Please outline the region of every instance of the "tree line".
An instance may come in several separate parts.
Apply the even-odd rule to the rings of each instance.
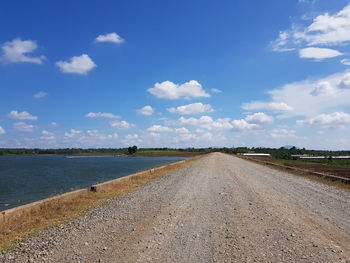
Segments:
[[[280,159],[293,159],[293,155],[301,155],[303,154],[312,155],[333,156],[350,155],[350,151],[348,150],[339,151],[319,150],[312,150],[303,148],[289,147],[272,148],[256,147],[222,147],[196,148],[192,147],[186,148],[170,148],[166,147],[158,148],[137,148],[137,145],[124,148],[91,148],[87,149],[81,148],[63,148],[59,149],[19,148],[0,148],[0,155],[43,155],[47,154],[64,155],[91,154],[102,155],[119,155],[123,154],[132,155],[138,152],[142,153],[142,151],[160,151],[164,152],[168,151],[189,152],[196,152],[200,153],[209,152],[222,152],[231,154],[248,153],[252,152],[257,153],[269,153],[274,157]]]

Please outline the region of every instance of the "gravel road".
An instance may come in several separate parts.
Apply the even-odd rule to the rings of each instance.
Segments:
[[[171,172],[157,180],[142,186],[138,191],[110,200],[103,205],[93,209],[84,216],[74,221],[47,229],[36,237],[17,246],[11,253],[0,255],[0,262],[196,262],[310,262],[321,263],[350,262],[350,191],[339,189],[275,170],[221,153],[213,153]]]

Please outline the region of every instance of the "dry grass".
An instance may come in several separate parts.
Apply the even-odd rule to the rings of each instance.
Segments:
[[[10,249],[17,243],[36,234],[45,228],[62,222],[72,220],[85,212],[91,208],[101,204],[108,199],[120,196],[136,190],[139,186],[156,179],[171,171],[184,165],[186,165],[195,161],[199,158],[199,156],[187,160],[185,163],[181,163],[165,167],[152,173],[148,173],[140,175],[130,176],[121,180],[104,190],[95,192],[89,191],[79,196],[69,200],[45,202],[38,207],[22,214],[21,216],[12,219],[7,222],[0,224],[0,251]]]

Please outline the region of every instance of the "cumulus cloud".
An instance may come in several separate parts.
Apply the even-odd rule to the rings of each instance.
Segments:
[[[82,136],[79,137],[79,142],[83,145],[89,145],[93,146],[100,145],[108,145],[108,142],[112,142],[119,137],[118,134],[114,133],[115,134],[103,134],[98,131],[99,130],[93,129],[95,130],[88,130],[82,133]]]
[[[146,130],[149,132],[153,132],[157,133],[162,132],[171,132],[174,130],[166,126],[158,125],[154,125],[150,127]]]
[[[338,84],[338,87],[341,89],[350,89],[350,73],[347,73],[343,75],[340,80]]]
[[[255,101],[243,104],[242,108],[246,110],[267,110],[267,105],[270,106],[274,104],[282,106],[284,105],[279,103],[282,102],[289,107],[281,107],[281,109],[285,108],[285,111],[278,111],[280,117],[304,116],[309,117],[315,116],[325,112],[334,111],[343,111],[345,107],[350,106],[350,72],[343,72],[316,79],[309,79],[302,81],[287,84],[279,88],[269,91],[270,101],[264,102],[257,102]]]
[[[302,32],[295,36],[306,41],[310,45],[320,44],[323,45],[335,45],[350,41],[350,3],[337,13],[331,15],[327,13],[317,16],[309,26]]]
[[[198,114],[213,112],[214,110],[210,104],[204,104],[200,102],[199,103],[195,103],[181,106],[174,108],[176,107],[173,107],[166,110],[170,111],[168,112],[175,113],[183,115]]]
[[[19,132],[33,132],[35,128],[35,127],[36,126],[27,124],[24,122],[16,122],[18,123],[14,123],[13,127],[15,128],[13,129]]]
[[[44,56],[30,56],[27,54],[33,53],[38,47],[36,42],[31,40],[22,40],[19,38],[12,40],[13,41],[6,42],[1,46],[3,53],[3,54],[0,58],[3,61],[9,63],[27,62],[29,63],[42,64],[42,63],[45,58]]]
[[[120,116],[110,113],[96,112],[90,112],[85,115],[85,117],[90,118],[111,118],[113,119],[120,118]]]
[[[114,128],[121,129],[129,129],[134,127],[136,125],[126,122],[128,121],[114,121],[110,123],[110,126]]]
[[[287,129],[273,129],[270,134],[272,138],[288,138],[295,137],[296,132],[295,130]]]
[[[188,128],[182,127],[180,128],[175,128],[174,131],[175,133],[184,134],[191,132],[187,129]]]
[[[59,127],[59,124],[55,122],[51,122],[50,125],[51,127],[55,128]]]
[[[138,134],[130,134],[126,135],[122,141],[122,142],[125,146],[136,145],[142,142],[142,140],[139,136]]]
[[[70,131],[65,133],[65,137],[63,142],[64,144],[69,146],[70,147],[78,147],[91,148],[104,147],[102,148],[111,147],[115,147],[115,146],[118,142],[118,134],[115,133],[111,134],[104,134],[95,129],[91,130],[82,131],[80,130],[71,129]]]
[[[31,113],[25,111],[21,112],[19,112],[15,110],[13,111],[11,111],[8,115],[9,118],[21,120],[36,120],[39,118],[36,116],[34,116],[30,114]]]
[[[337,87],[336,87],[332,85],[327,81],[322,81],[318,83],[317,83],[314,88],[310,93],[311,95],[316,96],[333,96],[337,94],[338,92]]]
[[[301,58],[312,58],[319,60],[342,55],[342,53],[336,50],[316,47],[319,46],[338,46],[347,45],[350,40],[350,4],[349,4],[335,14],[330,14],[327,12],[312,19],[310,24],[303,27],[297,27],[293,25],[290,30],[281,31],[277,39],[271,43],[272,50],[277,51],[291,51],[297,48],[302,48],[299,53]]]
[[[109,42],[119,44],[124,42],[124,39],[117,34],[118,33],[112,32],[114,33],[109,33],[104,35],[100,35],[96,38],[96,42]]]
[[[69,129],[71,130],[68,132],[66,132],[65,131],[64,136],[68,138],[72,138],[82,133],[82,131],[73,129]]]
[[[87,54],[83,54],[80,56],[74,56],[68,61],[60,61],[56,62],[56,64],[60,69],[63,73],[72,73],[86,75],[90,71],[97,66],[91,59]]]
[[[55,138],[54,133],[50,132],[46,130],[44,130],[40,133],[43,135],[39,137],[41,138],[39,139],[49,141],[55,140]]]
[[[342,53],[338,51],[333,49],[325,48],[307,47],[309,48],[304,48],[299,51],[299,57],[302,58],[309,58],[314,59],[317,61],[321,61],[327,58],[331,58],[343,55]]]
[[[6,133],[5,129],[1,126],[0,127],[0,135],[5,134]]]
[[[199,118],[188,118],[180,117],[179,119],[179,123],[183,125],[188,125],[209,130],[229,130],[233,128],[233,126],[230,121],[231,121],[230,118],[219,118],[215,120],[209,116],[202,116]]]
[[[325,114],[321,114],[314,117],[303,120],[298,120],[297,123],[298,125],[302,125],[306,124],[311,125],[317,125],[321,126],[325,128],[330,128],[342,126],[346,124],[350,124],[350,114],[343,112],[333,112],[335,113]]]
[[[248,110],[264,110],[276,113],[282,113],[289,112],[293,111],[293,108],[287,104],[283,102],[266,102],[255,101],[248,103],[244,103],[242,106],[243,109]]]
[[[40,99],[48,96],[48,93],[41,91],[39,92],[38,92],[32,96],[36,99]]]
[[[153,108],[149,105],[147,105],[142,108],[137,110],[138,113],[142,115],[149,116],[153,115],[154,111],[155,111],[154,108]]]
[[[148,89],[148,92],[158,98],[169,99],[175,99],[184,98],[188,99],[193,98],[210,97],[210,94],[209,94],[203,89],[201,84],[197,81],[196,80],[192,80],[190,81],[180,85],[174,83],[170,81],[165,81],[161,83],[156,83],[153,88]]]
[[[232,123],[232,129],[236,131],[248,130],[257,128],[260,127],[256,124],[247,122],[245,119],[241,119],[239,120],[233,120]]]
[[[263,124],[272,123],[274,121],[273,117],[266,114],[262,112],[258,112],[251,115],[246,116],[245,121],[252,124]]]

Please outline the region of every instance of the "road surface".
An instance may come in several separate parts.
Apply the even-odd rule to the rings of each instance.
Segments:
[[[74,221],[50,228],[39,235],[15,248],[12,253],[0,256],[1,262],[313,262],[321,263],[350,262],[350,191],[340,189],[315,182],[304,178],[274,170],[239,158],[219,153],[212,153],[193,163],[173,171],[159,179],[143,186],[137,191],[109,201],[105,204],[93,209],[84,216]]]

